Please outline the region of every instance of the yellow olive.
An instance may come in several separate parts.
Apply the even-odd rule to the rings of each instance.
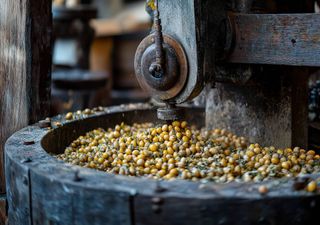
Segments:
[[[310,192],[315,192],[317,189],[317,183],[314,181],[312,181],[308,183],[307,187],[307,191]]]
[[[73,118],[73,114],[74,113],[70,112],[66,114],[65,119],[68,120],[72,120]]]

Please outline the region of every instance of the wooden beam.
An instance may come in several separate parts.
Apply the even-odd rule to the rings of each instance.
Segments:
[[[234,25],[235,37],[234,48],[227,60],[228,62],[237,63],[264,64],[286,65],[299,66],[320,66],[320,14],[231,14],[230,18]]]
[[[19,1],[5,0],[1,0],[0,15],[0,108],[0,193],[5,193],[5,183],[3,167],[3,147],[6,140],[12,133],[34,121],[38,120],[47,116],[49,112],[50,88],[51,54],[51,26],[52,28],[51,8],[52,0],[23,0]]]

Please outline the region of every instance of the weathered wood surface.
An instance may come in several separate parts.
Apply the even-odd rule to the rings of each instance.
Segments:
[[[228,62],[237,63],[264,64],[284,65],[305,66],[320,66],[320,15],[318,14],[231,14],[230,17],[233,22],[235,33],[235,38],[234,47],[232,52],[227,59]]]
[[[309,144],[308,140],[309,134],[308,130],[309,120],[308,114],[309,112],[309,85],[308,87],[309,76],[311,73],[308,68],[301,68],[290,69],[286,70],[291,73],[291,78],[292,90],[291,94],[292,100],[291,105],[292,103],[292,118],[291,116],[292,124],[292,129],[291,127],[292,132],[291,137],[293,146],[300,146],[306,148],[312,148],[307,144]]]
[[[0,198],[0,220],[2,224],[5,224],[7,221],[7,212],[6,214],[7,202],[6,196],[4,193]]]
[[[51,32],[51,0],[22,0],[18,2],[10,0],[2,0],[0,10],[0,102],[0,193],[5,193],[5,187],[3,165],[3,147],[6,139],[15,131],[25,126],[30,122],[34,122],[48,115],[49,108],[51,56],[51,40],[50,36]]]
[[[30,195],[29,191],[30,187],[29,171],[28,167],[24,165],[24,163],[19,162],[15,162],[9,159],[6,159],[6,167],[12,168],[6,172],[7,188],[7,201],[11,203],[7,205],[10,211],[16,212],[8,215],[8,221],[10,221],[10,224],[31,224],[30,207]]]
[[[22,1],[21,4],[17,4],[13,1],[7,0],[9,1],[2,1],[0,9],[0,62],[0,185],[0,194],[5,192],[3,165],[3,147],[6,139],[15,131],[28,124],[28,100],[26,95],[27,91],[26,89],[27,73],[26,60],[27,56],[26,47],[27,43],[21,40],[25,38],[27,22],[27,9],[25,1]]]
[[[206,119],[208,128],[213,128],[217,127],[229,130],[241,136],[249,137],[251,142],[258,143],[267,146],[273,146],[283,148],[290,146],[299,146],[305,148],[308,146],[308,101],[307,97],[308,93],[308,87],[307,83],[308,73],[306,69],[267,67],[262,70],[258,67],[252,67],[252,77],[244,84],[232,84],[220,83],[208,92],[206,115]]]
[[[233,198],[229,199],[223,198],[193,198],[192,193],[190,196],[180,197],[174,197],[164,196],[160,204],[155,204],[155,197],[139,196],[135,198],[136,225],[184,225],[188,224],[193,225],[273,225],[279,224],[280,225],[286,224],[295,225],[301,224],[316,225],[320,222],[313,218],[313,214],[317,214],[317,207],[313,207],[310,203],[319,201],[319,198],[314,198],[310,197],[298,199],[288,198],[267,198],[259,199]],[[161,194],[158,198],[161,198]]]
[[[57,168],[57,163],[41,165],[42,170],[40,174],[38,171],[31,171],[32,222],[33,225],[49,225],[53,224],[70,225],[110,224],[111,225],[116,224],[131,225],[130,204],[130,192],[126,191],[122,191],[114,185],[114,189],[110,188],[111,183],[106,186],[105,182],[99,184],[99,180],[104,179],[100,176],[96,175],[79,182],[74,181],[75,171],[71,169],[66,169],[62,170]],[[83,176],[80,172],[79,177]]]
[[[268,194],[260,195],[258,191],[259,184],[251,183],[235,183],[223,184],[194,182],[178,180],[173,182],[163,181],[156,181],[152,179],[118,176],[66,164],[53,158],[46,151],[53,153],[62,152],[65,146],[69,144],[74,137],[82,134],[94,126],[110,127],[124,119],[128,122],[154,121],[157,112],[150,106],[146,105],[133,105],[127,106],[110,108],[84,119],[66,122],[62,117],[53,118],[53,121],[61,121],[64,125],[49,132],[36,126],[28,127],[18,132],[9,139],[6,146],[6,172],[9,180],[12,184],[8,186],[8,193],[14,193],[15,199],[9,201],[9,225],[50,225],[54,224],[65,225],[102,225],[106,224],[111,225],[127,224],[134,225],[170,225],[243,224],[266,224],[281,225],[285,224],[300,225],[304,224],[317,225],[317,213],[320,209],[320,195],[293,190],[294,179],[282,179],[278,181],[270,181],[263,183],[270,188]],[[10,179],[14,169],[11,165],[18,165],[26,168],[29,174],[29,185],[19,185],[23,180],[23,176],[16,176],[16,179]],[[193,109],[187,114],[192,123],[203,123],[204,119],[203,112]],[[33,140],[35,144],[23,145],[25,140]],[[16,218],[22,219],[22,215],[27,216],[29,220],[10,220]],[[320,174],[309,175],[314,178],[320,177]]]
[[[222,127],[243,136],[250,137],[251,141],[266,145],[273,145],[278,147],[293,146],[300,146],[306,148],[308,144],[307,82],[309,73],[307,68],[293,67],[282,67],[254,65],[251,64],[299,65],[310,65],[310,60],[320,64],[317,59],[320,53],[320,33],[311,26],[305,27],[306,23],[316,27],[320,24],[314,24],[320,20],[320,15],[312,14],[279,14],[283,13],[301,13],[312,12],[314,1],[285,0],[281,1],[238,0],[235,8],[230,10],[237,12],[229,14],[234,33],[234,42],[230,51],[230,55],[226,59],[226,64],[219,68],[216,79],[218,83],[215,88],[209,91],[207,101],[207,124],[209,128]],[[276,14],[243,14],[244,13],[274,13]],[[229,81],[234,84],[226,84],[225,80]],[[297,45],[292,44],[293,39]]]

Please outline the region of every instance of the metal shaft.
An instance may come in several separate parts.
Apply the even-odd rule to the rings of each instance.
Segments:
[[[163,38],[161,22],[159,10],[158,5],[158,0],[155,0],[154,20],[154,39],[156,47],[156,61],[150,66],[149,71],[154,77],[161,78],[164,74],[165,63],[164,58],[163,42]]]
[[[158,5],[158,0],[156,0],[155,3],[156,8],[154,18],[155,37],[156,51],[156,63],[160,65],[162,67],[164,62],[163,45],[163,39],[161,22],[159,10]]]

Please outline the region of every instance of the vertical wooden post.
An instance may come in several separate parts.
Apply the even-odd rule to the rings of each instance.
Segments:
[[[6,0],[0,0],[0,101],[0,194],[5,194],[5,183],[3,167],[3,147],[6,140],[12,133],[30,123],[47,116],[49,112],[51,70],[51,37],[52,23],[51,8],[52,0],[22,0],[18,1]]]

